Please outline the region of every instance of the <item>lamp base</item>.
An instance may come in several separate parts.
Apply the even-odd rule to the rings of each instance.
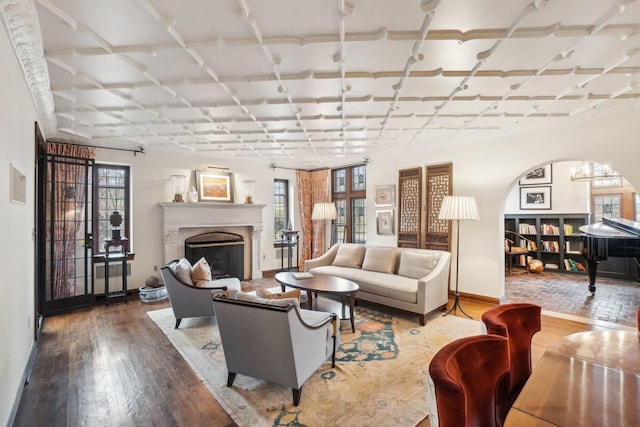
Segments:
[[[247,196],[245,199],[244,204],[253,204],[253,201],[251,196]]]
[[[457,313],[456,312],[458,308],[464,315],[470,319],[473,319],[470,315],[465,312],[461,306],[459,300],[459,293],[455,291],[454,303],[452,307],[445,313],[444,312],[443,316],[446,316],[453,313]]]
[[[174,196],[174,200],[171,202],[177,202],[179,203],[184,202],[182,195],[183,194],[176,193]]]

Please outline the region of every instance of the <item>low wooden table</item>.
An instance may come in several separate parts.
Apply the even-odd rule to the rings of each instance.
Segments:
[[[307,291],[307,309],[313,309],[313,293],[319,293],[336,294],[341,297],[343,309],[342,318],[345,319],[344,310],[345,300],[348,298],[352,331],[355,332],[354,313],[355,297],[359,287],[357,284],[347,279],[323,274],[314,274],[312,278],[300,279],[295,279],[292,272],[280,272],[275,275],[275,279],[281,285],[283,292],[287,286]]]
[[[504,427],[539,426],[625,426],[638,425],[640,409],[640,333],[634,330],[628,331],[591,331],[569,335],[547,349],[509,412]]]

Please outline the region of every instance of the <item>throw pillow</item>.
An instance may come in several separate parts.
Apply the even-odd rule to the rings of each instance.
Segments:
[[[392,274],[395,272],[397,256],[397,252],[396,248],[390,247],[368,247],[366,250],[364,260],[362,264],[362,270],[365,270]]]
[[[299,289],[295,289],[284,292],[278,293],[273,293],[267,289],[261,288],[256,288],[256,295],[263,297],[261,298],[272,299],[295,298],[300,302],[300,298],[301,292]]]
[[[354,268],[361,268],[365,252],[365,246],[357,244],[341,244],[338,249],[336,255],[332,264],[335,266],[349,267]]]
[[[284,307],[288,306],[289,304],[293,304],[298,305],[298,300],[294,298],[269,299],[258,296],[251,293],[247,293],[242,291],[237,291],[235,295],[236,300],[251,302],[269,305]]]
[[[191,279],[194,285],[198,287],[206,287],[212,278],[210,266],[204,257],[203,257],[195,263],[192,268],[191,275]]]
[[[173,271],[175,278],[184,284],[188,285],[193,286],[193,281],[192,283],[191,275],[192,267],[190,263],[186,258],[181,258],[175,265]]]
[[[399,275],[416,279],[419,279],[431,273],[437,264],[436,254],[432,253],[407,250],[403,250],[400,256],[400,265],[398,271]]]

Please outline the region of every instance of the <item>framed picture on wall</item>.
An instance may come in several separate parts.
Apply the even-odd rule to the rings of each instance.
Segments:
[[[552,184],[552,164],[548,164],[548,165],[536,168],[530,171],[521,179],[519,183],[522,186],[529,185]]]
[[[375,189],[375,206],[393,206],[395,197],[395,185],[386,185],[384,186],[377,186]]]
[[[380,235],[390,235],[394,234],[394,225],[393,210],[381,210],[376,212],[377,234]]]
[[[536,187],[520,187],[520,209],[525,210],[525,209],[546,210],[551,210],[551,186],[540,186]]]
[[[196,171],[196,182],[199,199],[200,201],[223,202],[233,203],[233,176],[231,173],[219,172]]]

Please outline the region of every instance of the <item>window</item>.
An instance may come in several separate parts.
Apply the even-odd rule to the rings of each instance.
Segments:
[[[594,205],[594,218],[595,222],[602,222],[602,218],[621,218],[621,196],[617,194],[605,194],[603,195],[596,195],[593,197]]]
[[[275,241],[283,240],[282,231],[286,229],[289,223],[289,219],[288,215],[289,209],[288,180],[276,179],[274,181],[273,193],[274,201],[274,223]]]
[[[337,169],[332,169],[332,199],[336,205],[338,215],[334,223],[332,240],[337,243],[347,242],[356,243],[366,243],[366,165],[358,165],[350,167]]]
[[[106,239],[111,238],[113,227],[110,222],[110,217],[116,210],[122,217],[122,224],[120,227],[122,237],[129,237],[131,234],[130,223],[130,168],[127,166],[96,164],[94,167],[93,208],[94,206],[93,218],[94,252],[99,253],[105,252],[104,243]]]
[[[592,185],[595,187],[618,187],[622,186],[622,180],[616,172],[612,170],[606,165],[601,164],[597,163],[593,163],[593,176],[601,176],[614,175],[610,178],[594,180]]]
[[[635,221],[640,221],[640,196],[637,194],[634,195],[635,205]]]

